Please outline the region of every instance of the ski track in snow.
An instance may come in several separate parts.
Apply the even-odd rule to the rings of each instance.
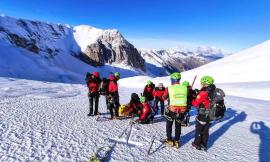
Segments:
[[[108,121],[109,115],[105,107],[104,97],[100,97],[100,112],[103,113],[97,121],[95,117],[87,117],[88,107],[87,88],[81,85],[61,84],[21,80],[9,81],[11,80],[0,79],[1,84],[0,101],[0,161],[85,161],[89,159],[99,147],[115,144],[109,139],[116,139],[129,125],[130,119]],[[228,110],[223,121],[219,122],[213,123],[210,131],[209,148],[207,152],[199,151],[192,148],[191,143],[194,138],[194,134],[195,124],[194,120],[196,111],[192,109],[191,126],[182,128],[181,140],[182,146],[179,150],[162,145],[158,140],[165,139],[165,120],[160,118],[156,119],[154,124],[144,125],[135,124],[132,129],[129,146],[124,142],[116,144],[111,153],[107,161],[180,161],[222,161],[226,162],[231,161],[243,162],[254,161],[261,161],[265,162],[270,160],[269,154],[270,148],[270,135],[269,101],[256,100],[229,96],[226,99]],[[141,89],[131,89],[120,87],[120,99],[121,103],[127,103],[132,92],[140,93]],[[147,153],[152,136],[156,137],[149,155]],[[127,132],[123,135],[122,140],[125,141]],[[261,121],[266,125],[257,124]],[[252,126],[255,121],[256,126]]]

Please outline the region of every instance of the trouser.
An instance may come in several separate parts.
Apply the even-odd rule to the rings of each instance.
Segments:
[[[184,117],[184,114],[180,113],[181,114],[177,114],[173,112],[169,111],[168,110],[165,114],[166,120],[166,135],[168,140],[172,140],[172,128],[174,120],[175,122],[175,136],[174,140],[177,141],[181,140],[180,139],[181,131],[181,123]]]
[[[189,104],[187,107],[187,112],[185,113],[184,118],[182,124],[183,125],[188,126],[189,125],[190,115],[189,110],[190,112],[191,107]]]
[[[199,146],[203,145],[206,149],[207,148],[207,144],[209,136],[209,130],[211,123],[208,122],[205,124],[204,125],[200,123],[200,122],[196,120],[195,136],[195,140],[194,141],[195,145]]]
[[[116,103],[112,103],[108,102],[108,108],[110,112],[110,114],[112,119],[114,115],[115,116],[118,117],[119,116],[118,113],[119,105],[118,107]]]
[[[94,114],[97,115],[98,111],[99,98],[99,94],[97,93],[89,93],[89,104],[90,114],[93,114],[93,104],[95,104],[95,107]]]
[[[156,110],[155,114],[157,114],[158,110],[158,104],[160,101],[161,115],[164,115],[164,101],[161,99],[157,97],[156,99],[155,97],[154,106],[154,107]]]
[[[111,118],[113,118],[113,116],[118,116],[116,117],[120,116],[118,114],[119,107],[120,105],[118,101],[119,101],[119,96],[117,95],[108,95],[107,97],[106,95],[107,108],[108,108],[110,112]]]
[[[187,126],[189,125],[190,116],[189,112],[187,112],[184,117],[182,124],[182,125]]]

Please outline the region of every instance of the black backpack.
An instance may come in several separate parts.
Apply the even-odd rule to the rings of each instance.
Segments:
[[[103,95],[107,95],[109,90],[109,84],[110,80],[106,78],[104,78],[101,80],[100,89],[100,94]]]
[[[131,96],[131,100],[129,101],[136,103],[136,102],[140,102],[140,99],[138,94],[134,93],[132,93]]]
[[[210,112],[209,116],[211,121],[218,120],[222,119],[223,118],[226,111],[226,107],[224,101],[225,94],[223,90],[219,88],[215,88],[209,95],[210,101]]]
[[[87,71],[85,78],[86,84],[90,83],[89,82],[92,78],[92,74],[88,72]]]

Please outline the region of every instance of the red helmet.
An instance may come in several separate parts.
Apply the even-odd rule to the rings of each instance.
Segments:
[[[114,75],[110,75],[109,78],[110,81],[112,81],[116,79]]]
[[[97,78],[100,76],[99,72],[93,72],[93,76]]]

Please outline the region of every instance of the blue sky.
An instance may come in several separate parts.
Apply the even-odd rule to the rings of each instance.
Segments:
[[[270,0],[0,0],[0,14],[4,14],[12,17],[32,19],[74,25],[85,24],[104,29],[113,28],[120,30],[122,34],[138,48],[170,48],[182,45],[186,46],[209,45],[218,47],[227,52],[235,52],[249,47],[270,39]]]

